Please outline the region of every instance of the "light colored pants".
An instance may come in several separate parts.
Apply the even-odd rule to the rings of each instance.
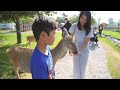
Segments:
[[[85,72],[88,59],[89,53],[89,51],[84,51],[81,55],[79,54],[73,55],[73,79],[85,79]]]

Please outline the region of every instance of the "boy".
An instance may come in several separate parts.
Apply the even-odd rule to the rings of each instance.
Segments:
[[[55,74],[53,62],[52,57],[50,50],[50,48],[46,45],[52,45],[54,43],[55,37],[55,31],[57,27],[56,26],[55,22],[45,17],[39,17],[39,18],[35,20],[32,26],[32,30],[37,43],[37,44],[32,55],[30,64],[30,68],[32,76],[32,79],[54,79]]]

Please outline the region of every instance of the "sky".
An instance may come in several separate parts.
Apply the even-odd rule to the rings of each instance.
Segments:
[[[120,18],[120,11],[94,11],[95,15],[93,15],[96,20],[98,21],[99,18],[101,18],[101,22],[100,20],[101,24],[103,22],[108,23],[108,19],[111,18],[113,18],[113,21],[117,23]]]
[[[113,19],[114,22],[118,22],[118,21],[120,18],[120,11],[93,11],[94,15],[93,13],[92,15],[96,20],[98,23],[98,19],[101,18],[100,23],[104,23],[102,22],[107,23],[108,23],[108,19],[110,18],[114,18]],[[58,16],[62,16],[62,14],[63,12],[69,16],[69,17],[73,15],[77,15],[80,13],[77,11],[57,11],[57,15],[55,15],[55,17]]]

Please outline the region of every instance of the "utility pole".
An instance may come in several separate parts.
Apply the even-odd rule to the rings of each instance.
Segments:
[[[24,20],[23,23],[23,33],[25,31],[24,28]]]

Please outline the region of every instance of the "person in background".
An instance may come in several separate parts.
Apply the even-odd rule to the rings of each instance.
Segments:
[[[104,25],[100,24],[98,29],[99,31],[99,35],[101,36],[103,30],[103,26]]]
[[[66,28],[67,32],[71,26],[72,25],[67,17],[64,18],[65,25],[62,27]],[[69,31],[68,33],[70,34]]]
[[[97,46],[98,45],[97,41],[98,43],[98,38],[96,30],[97,28],[96,27],[92,27],[93,32],[94,36],[95,37],[90,38],[90,45],[93,46],[94,46],[94,42],[96,42]]]

